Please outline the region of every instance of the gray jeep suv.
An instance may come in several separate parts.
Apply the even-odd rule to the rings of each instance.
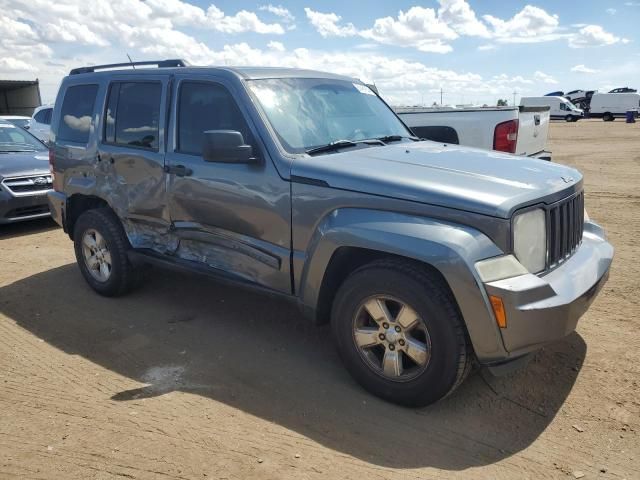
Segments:
[[[48,195],[54,217],[73,241],[80,272],[95,291],[106,296],[123,295],[136,284],[144,263],[176,267],[281,296],[297,304],[315,323],[331,322],[339,353],[352,376],[368,390],[385,399],[407,405],[424,405],[442,398],[462,382],[475,361],[497,372],[509,370],[543,345],[573,332],[579,319],[606,280],[614,252],[601,227],[585,218],[582,175],[574,169],[537,160],[417,139],[378,96],[358,80],[307,70],[263,68],[193,68],[180,61],[140,62],[135,70],[114,70],[118,65],[74,69],[62,82],[52,117],[51,158],[55,190]]]

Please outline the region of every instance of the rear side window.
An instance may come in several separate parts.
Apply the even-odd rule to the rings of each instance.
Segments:
[[[409,127],[417,137],[426,139],[441,143],[454,144],[459,144],[459,138],[456,130],[448,126],[425,126],[421,127]]]
[[[60,122],[56,139],[72,142],[88,144],[92,117],[98,88],[98,85],[93,84],[91,85],[84,85],[72,86],[68,88],[65,94],[61,109],[60,118]]]
[[[246,144],[253,144],[253,139],[247,124],[230,92],[224,87],[218,84],[193,82],[183,82],[180,87],[179,95],[177,149],[180,152],[198,155],[202,155],[204,132],[210,130],[233,130],[241,132]]]
[[[162,88],[161,83],[153,82],[119,82],[111,84],[107,105],[104,140],[108,143],[125,146],[130,146],[154,150],[158,150],[159,140],[160,108]]]

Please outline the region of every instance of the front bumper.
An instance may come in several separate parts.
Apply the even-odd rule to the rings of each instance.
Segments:
[[[50,213],[47,201],[47,194],[45,193],[30,195],[15,196],[8,192],[0,185],[0,224],[5,224],[41,218],[49,217]]]
[[[541,347],[545,344],[562,338],[575,330],[578,320],[591,304],[607,279],[614,252],[613,246],[607,242],[604,230],[594,222],[585,222],[584,233],[582,243],[575,253],[559,267],[542,276],[525,274],[484,284],[487,294],[501,297],[505,308],[508,327],[500,329],[504,345],[510,359],[515,359]]]
[[[66,225],[66,218],[67,196],[63,193],[52,190],[47,193],[47,198],[49,206],[53,220],[67,232]]]

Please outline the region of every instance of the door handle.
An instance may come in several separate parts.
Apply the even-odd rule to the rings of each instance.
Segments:
[[[193,171],[193,170],[183,165],[171,165],[169,166],[165,166],[164,169],[166,173],[173,174],[180,177],[188,176],[192,175]]]

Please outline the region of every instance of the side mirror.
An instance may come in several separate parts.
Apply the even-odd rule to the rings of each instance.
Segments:
[[[212,130],[204,132],[203,151],[203,159],[208,162],[231,163],[255,163],[256,159],[253,156],[252,146],[245,144],[242,134],[238,131],[228,130]]]
[[[30,125],[27,124],[22,127],[26,130],[29,130],[30,126]]]

